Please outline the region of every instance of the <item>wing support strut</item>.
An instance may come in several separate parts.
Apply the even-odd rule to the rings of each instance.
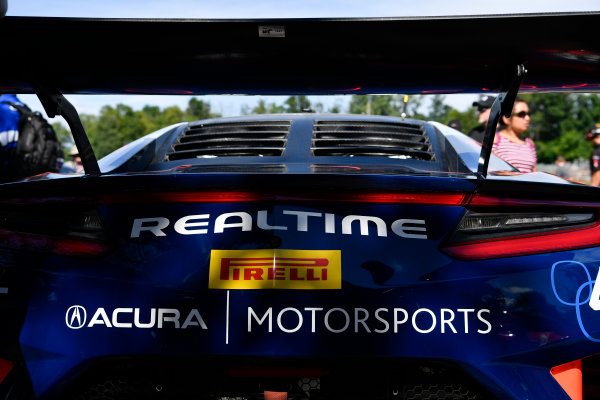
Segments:
[[[510,117],[518,91],[524,76],[527,72],[523,64],[519,64],[510,86],[507,91],[498,95],[492,105],[488,122],[485,132],[478,164],[477,178],[482,180],[486,178],[494,140],[497,125],[501,116]]]
[[[52,93],[44,88],[36,85],[34,89],[47,114],[51,118],[60,115],[65,119],[71,130],[75,144],[81,158],[83,167],[86,175],[99,175],[101,172],[95,155],[79,116],[73,105],[59,92]]]

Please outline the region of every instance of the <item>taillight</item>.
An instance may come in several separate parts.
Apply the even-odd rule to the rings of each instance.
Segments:
[[[0,358],[0,384],[2,383],[8,374],[12,369],[14,364],[10,361]]]
[[[216,203],[270,201],[329,202],[342,202],[388,204],[452,205],[461,205],[467,196],[463,193],[413,192],[398,193],[386,192],[361,193],[349,192],[313,192],[305,191],[296,193],[290,192],[282,193],[260,192],[225,192],[195,191],[193,192],[170,192],[158,193],[154,192],[134,193],[115,193],[102,195],[99,200],[101,204],[166,202],[197,203],[207,202]]]
[[[108,250],[107,239],[100,216],[95,208],[85,205],[29,204],[31,205],[8,206],[0,211],[0,247],[19,250],[45,252],[55,254],[77,256],[87,256],[98,255]]]
[[[577,203],[570,207],[557,208],[555,202],[537,202],[536,206],[523,207],[523,202],[498,202],[488,202],[490,206],[477,206],[467,211],[453,233],[440,249],[456,259],[476,260],[537,254],[549,252],[563,251],[596,246],[600,245],[600,225],[598,221],[597,206],[577,207]]]
[[[557,366],[551,369],[551,373],[556,380],[572,400],[583,400],[582,367],[582,360],[577,360],[575,361]]]

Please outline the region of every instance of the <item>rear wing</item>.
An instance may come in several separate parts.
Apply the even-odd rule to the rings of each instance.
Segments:
[[[597,39],[597,28],[600,24],[600,13],[553,14],[409,18],[220,20],[162,20],[5,17],[0,19],[0,35],[13,39],[3,42],[3,59],[12,61],[0,63],[0,93],[37,93],[49,116],[63,115],[70,126],[87,173],[101,173],[76,112],[63,94],[161,94],[178,95],[235,94],[288,95],[400,93],[500,93],[498,105],[493,108],[492,117],[509,114],[517,91],[572,91],[591,92],[600,90],[600,43]],[[493,132],[483,142],[479,176],[485,177]]]

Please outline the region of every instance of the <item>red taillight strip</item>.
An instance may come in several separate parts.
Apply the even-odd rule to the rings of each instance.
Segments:
[[[505,198],[488,196],[476,194],[469,200],[469,205],[474,206],[541,206],[572,207],[600,207],[600,202],[592,202],[568,201],[540,199]]]
[[[387,203],[392,204],[401,203],[405,203],[429,205],[440,205],[459,206],[464,203],[466,196],[465,194],[452,194],[430,193],[404,193],[400,194],[388,193],[381,193],[377,194],[351,194],[348,198],[334,199],[334,201],[345,201],[371,203]]]
[[[441,250],[447,254],[454,258],[465,260],[481,260],[494,258],[518,256],[537,254],[547,252],[556,252],[591,247],[600,245],[600,223],[590,227],[566,230],[558,232],[544,233],[498,238],[487,240],[462,243],[443,246]]]
[[[117,194],[102,195],[99,200],[100,204],[135,203],[162,203],[211,202],[216,203],[239,202],[274,201],[303,201],[326,202],[346,202],[392,204],[408,203],[413,204],[458,206],[464,203],[466,195],[462,193],[455,194],[433,193],[367,193],[363,194],[349,193],[325,194],[321,195],[300,193],[296,194],[285,194],[254,192],[165,192],[161,193]]]
[[[8,374],[12,369],[14,364],[10,361],[0,358],[0,384],[2,383]]]
[[[222,202],[247,202],[264,200],[266,195],[250,192],[163,192],[159,193],[132,193],[112,194],[100,195],[99,204],[134,203],[162,203],[213,202],[217,203]]]
[[[67,238],[56,238],[38,234],[17,232],[4,230],[0,230],[0,247],[21,250],[47,252],[60,255],[79,256],[90,256],[99,255],[105,252],[109,249],[108,245]]]

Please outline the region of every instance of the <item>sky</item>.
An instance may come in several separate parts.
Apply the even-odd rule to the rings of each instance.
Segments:
[[[305,0],[301,1],[273,0],[100,0],[8,0],[8,16],[88,17],[95,18],[206,18],[229,19],[264,18],[332,18],[355,17],[399,17],[422,16],[479,15],[523,13],[600,11],[600,0],[446,0]],[[190,96],[147,96],[141,95],[119,96],[83,96],[67,95],[66,97],[80,113],[99,114],[101,107],[107,105],[126,104],[137,110],[149,104],[164,107],[176,105],[185,110]],[[210,102],[212,110],[226,116],[239,115],[242,105],[254,106],[260,98],[272,102],[281,103],[286,97],[244,96],[203,96],[199,98]],[[447,95],[446,103],[464,112],[476,99],[477,95]],[[313,102],[322,102],[326,108],[338,103],[344,105],[348,102],[348,97],[340,96],[308,97]],[[21,99],[34,109],[42,111],[41,105],[35,95],[20,95]]]

